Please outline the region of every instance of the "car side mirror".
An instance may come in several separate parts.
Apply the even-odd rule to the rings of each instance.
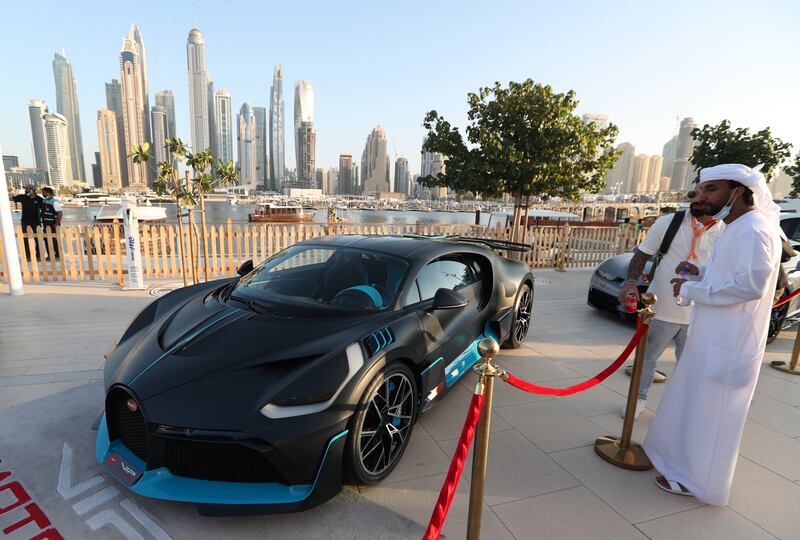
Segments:
[[[254,269],[254,265],[252,260],[247,260],[238,268],[237,272],[239,276],[244,276],[250,273]]]
[[[439,310],[447,310],[463,308],[468,305],[468,301],[463,296],[457,292],[447,288],[440,288],[436,291],[431,308],[432,311]]]

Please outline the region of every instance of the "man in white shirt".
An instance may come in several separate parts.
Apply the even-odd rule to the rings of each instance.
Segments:
[[[653,306],[655,316],[649,328],[647,347],[635,413],[637,418],[645,408],[647,396],[655,374],[657,360],[672,341],[675,345],[676,359],[680,358],[686,339],[691,307],[678,305],[673,295],[673,288],[670,280],[676,277],[675,269],[681,261],[689,260],[703,266],[709,259],[713,242],[722,230],[722,224],[709,217],[690,196],[691,203],[669,247],[658,265],[648,291],[656,295],[657,301]],[[639,295],[637,281],[644,271],[645,263],[658,252],[675,214],[668,214],[657,219],[640,245],[636,248],[628,269],[626,282],[619,294],[618,299],[623,305],[629,294],[634,294],[638,301]],[[620,412],[623,417],[626,411],[624,406]]]

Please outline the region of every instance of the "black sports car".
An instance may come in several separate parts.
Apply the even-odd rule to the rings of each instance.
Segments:
[[[528,265],[499,256],[475,239],[439,239],[402,237],[332,236],[307,240],[286,249],[254,268],[250,260],[240,268],[240,278],[220,280],[176,290],[152,303],[139,314],[105,357],[105,408],[99,421],[96,449],[97,460],[133,491],[147,497],[196,503],[204,514],[256,513],[306,509],[339,493],[344,477],[361,484],[377,483],[392,471],[405,450],[418,414],[435,404],[478,360],[477,342],[488,335],[514,348],[523,342],[530,324],[534,281]]]

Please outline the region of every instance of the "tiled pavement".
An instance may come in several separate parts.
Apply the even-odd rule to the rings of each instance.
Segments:
[[[729,507],[708,507],[693,499],[668,495],[654,485],[652,472],[632,472],[610,466],[596,456],[591,445],[598,435],[620,433],[622,422],[618,412],[625,400],[629,379],[619,371],[593,390],[571,397],[546,397],[527,394],[499,382],[496,388],[483,520],[482,538],[576,539],[581,538],[723,539],[800,538],[800,378],[768,368],[770,359],[788,360],[796,332],[788,330],[769,346],[745,431]],[[18,410],[8,408],[86,384],[102,377],[102,354],[131,318],[151,298],[145,293],[124,292],[102,285],[29,285],[23,298],[0,297],[0,415]],[[387,480],[374,487],[348,489],[324,509],[278,517],[228,518],[225,527],[231,537],[286,537],[277,530],[302,530],[304,538],[326,538],[332,535],[350,538],[419,537],[430,515],[461,428],[474,381],[470,375],[417,424],[403,461]],[[555,386],[568,386],[602,370],[619,354],[632,334],[631,326],[590,309],[585,302],[589,271],[541,272],[537,272],[533,328],[523,349],[502,352],[497,361],[522,378]],[[173,537],[219,537],[215,522],[186,513],[186,506],[138,500]],[[443,532],[449,539],[465,535],[470,463],[468,463]],[[636,423],[633,439],[642,441],[665,385],[653,385],[647,409]],[[362,507],[378,513],[367,531],[358,526]],[[669,374],[674,366],[673,351],[669,349],[659,367]],[[9,434],[0,432],[0,449],[8,444]],[[100,529],[101,537],[114,537],[112,529]],[[384,529],[374,527],[375,520],[386,524]]]

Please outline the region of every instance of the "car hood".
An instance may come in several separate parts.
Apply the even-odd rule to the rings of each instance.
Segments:
[[[633,257],[633,253],[629,252],[609,258],[602,262],[597,269],[604,278],[611,280],[624,280],[627,275],[628,267]],[[645,263],[644,273],[649,274],[654,260],[651,258]],[[638,282],[643,283],[641,277]]]
[[[106,364],[106,386],[121,384],[131,388],[142,401],[182,385],[213,377],[221,385],[240,384],[257,371],[260,379],[276,379],[308,362],[336,352],[364,336],[376,323],[375,317],[291,318],[259,313],[225,304],[212,295],[200,292],[163,313],[159,312],[152,324],[111,353]]]

